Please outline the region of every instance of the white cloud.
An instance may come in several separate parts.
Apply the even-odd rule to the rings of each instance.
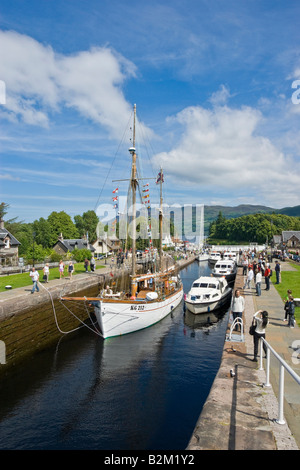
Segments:
[[[235,109],[224,106],[210,110],[199,107],[190,107],[177,114],[173,120],[183,128],[180,140],[176,147],[169,151],[158,154],[154,158],[156,165],[161,165],[167,173],[183,184],[198,186],[199,190],[214,192],[214,200],[220,191],[230,193],[235,199],[242,196],[255,197],[256,201],[270,205],[280,200],[282,207],[286,204],[299,204],[295,188],[300,187],[300,172],[299,164],[286,156],[266,137],[259,135],[259,125],[263,119],[262,113],[250,107]]]
[[[56,53],[50,46],[46,46],[27,36],[19,34],[13,31],[0,31],[0,77],[6,86],[6,105],[1,108],[2,115],[11,120],[21,120],[28,124],[37,125],[47,127],[49,123],[49,116],[52,111],[59,112],[63,106],[75,109],[83,116],[105,127],[114,136],[120,136],[128,122],[131,111],[131,106],[125,99],[121,88],[126,80],[135,76],[135,65],[110,49],[105,47],[98,47],[69,56]]]

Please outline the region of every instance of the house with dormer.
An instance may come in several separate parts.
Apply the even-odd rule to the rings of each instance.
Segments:
[[[93,255],[95,250],[94,247],[88,242],[87,238],[77,239],[64,239],[62,233],[58,238],[58,240],[53,247],[54,250],[59,254],[63,256],[67,254],[69,251],[70,253],[76,249],[86,249],[90,250]]]
[[[4,222],[2,218],[0,221],[0,266],[18,266],[18,252],[20,243],[4,226]]]

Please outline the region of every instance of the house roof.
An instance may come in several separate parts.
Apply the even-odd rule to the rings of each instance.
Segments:
[[[12,246],[20,245],[21,244],[7,229],[3,228],[1,228],[0,231],[0,247],[3,246],[4,246],[4,240],[7,236],[10,238],[10,242]]]
[[[87,240],[85,239],[65,239],[63,240],[58,240],[54,246],[61,244],[66,251],[73,251],[75,248],[80,249],[88,249],[93,252],[95,249],[91,244],[87,244]]]
[[[294,236],[295,237],[300,241],[300,231],[283,231],[282,234],[282,238],[283,242],[287,242],[289,240]]]

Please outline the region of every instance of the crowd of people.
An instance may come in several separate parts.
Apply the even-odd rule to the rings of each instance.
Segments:
[[[242,272],[245,278],[243,289],[251,289],[254,284],[257,296],[261,296],[262,288],[262,280],[265,279],[265,290],[270,291],[270,279],[273,273],[271,267],[270,260],[265,253],[261,253],[256,257],[256,252],[239,253],[239,259],[243,269]],[[268,323],[268,311],[259,310],[253,315],[253,319],[251,333],[253,335],[254,353],[253,361],[257,362],[258,346],[260,338],[265,338],[266,334],[266,330]],[[242,329],[242,324],[237,318],[242,319],[245,307],[245,300],[239,289],[236,289],[232,302],[231,310],[233,322],[235,321],[235,330]],[[289,328],[294,328],[295,322],[295,312],[294,299],[292,295],[292,291],[288,290],[285,298],[283,299],[284,303],[284,316],[283,321],[288,321]],[[276,284],[281,283],[281,266],[278,260],[276,260],[274,269],[276,277]],[[263,342],[263,347],[266,354],[266,347]]]
[[[59,278],[61,279],[65,278],[65,272],[67,267],[67,277],[71,280],[75,270],[75,266],[73,261],[69,261],[67,265],[65,264],[63,260],[60,260],[58,267],[59,273]],[[38,284],[40,280],[39,279],[39,274],[38,270],[33,266],[29,274],[33,282],[33,286],[31,291],[32,295],[35,291],[39,293],[39,288]],[[84,264],[85,270],[87,273],[90,266],[90,271],[93,272],[95,271],[96,262],[93,256],[91,260],[85,259]],[[42,279],[44,283],[48,283],[49,281],[50,272],[49,263],[46,263],[43,269],[43,279]]]

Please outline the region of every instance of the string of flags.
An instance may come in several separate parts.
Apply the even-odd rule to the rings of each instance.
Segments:
[[[116,204],[114,204],[113,208],[116,209],[118,209],[118,205],[117,200],[118,202],[118,196],[113,196],[112,198],[113,202],[116,202]],[[112,193],[114,194],[118,193],[118,188],[117,188],[113,190]]]

